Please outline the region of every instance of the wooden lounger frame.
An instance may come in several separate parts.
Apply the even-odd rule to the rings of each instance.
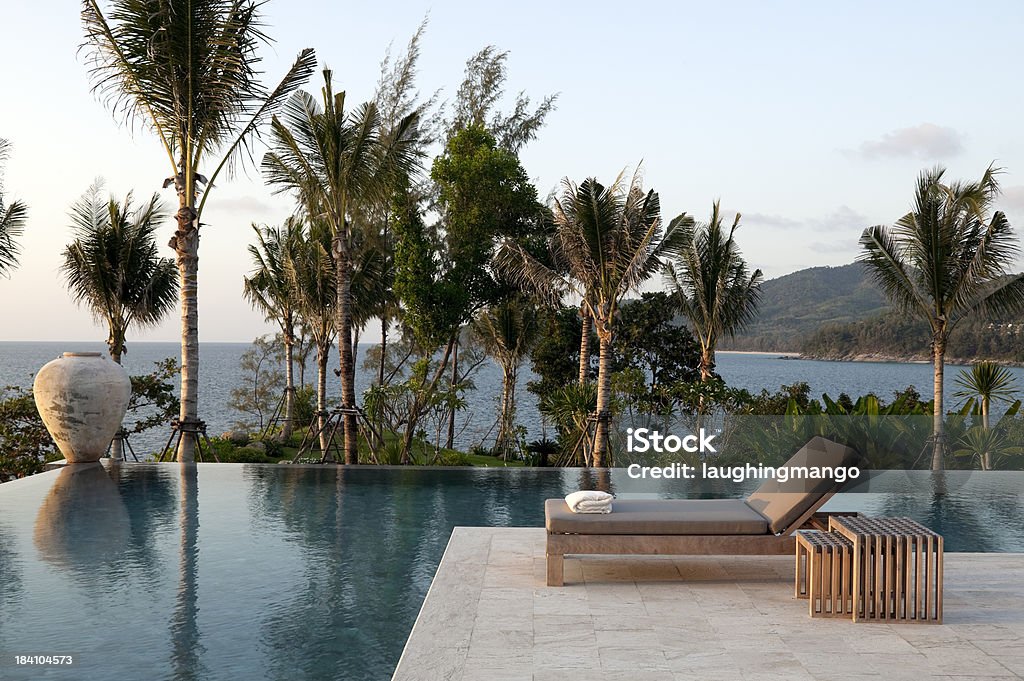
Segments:
[[[779,534],[749,535],[635,535],[547,533],[546,550],[546,580],[548,586],[564,586],[564,556],[572,555],[794,555],[796,538],[793,533],[798,529],[828,530],[828,514],[819,514],[818,510],[832,497],[829,492]]]

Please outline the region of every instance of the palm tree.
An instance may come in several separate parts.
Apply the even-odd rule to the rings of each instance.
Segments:
[[[114,197],[104,201],[100,196],[102,185],[98,182],[72,206],[70,215],[74,232],[74,241],[65,248],[61,270],[74,301],[89,308],[95,319],[106,324],[108,331],[107,345],[112,360],[120,364],[126,350],[126,336],[131,326],[151,327],[157,325],[174,307],[178,292],[177,271],[173,259],[159,257],[156,236],[159,223],[167,217],[155,193],[146,204],[135,207],[130,193],[121,204]],[[112,446],[112,458],[122,459],[122,441],[117,437]]]
[[[27,217],[27,207],[23,202],[15,201],[5,206],[2,179],[2,172],[0,172],[0,276],[6,276],[17,264],[17,260],[20,250],[16,240],[22,234]],[[0,138],[0,164],[6,161],[10,146],[7,140]]]
[[[875,226],[864,230],[860,240],[863,252],[860,257],[893,305],[902,312],[915,314],[928,322],[931,332],[931,344],[934,372],[933,449],[931,466],[934,471],[944,467],[943,386],[945,353],[949,335],[960,321],[975,313],[1005,318],[1024,309],[1024,274],[1010,275],[1007,270],[1019,251],[1014,232],[1002,211],[990,211],[1000,192],[995,169],[991,165],[977,182],[943,183],[944,169],[939,167],[922,172],[918,179],[913,209],[891,227]]]
[[[321,432],[321,451],[327,451],[327,434],[323,432],[327,414],[326,397],[327,368],[331,346],[336,335],[335,324],[336,284],[335,267],[331,251],[331,230],[321,221],[313,220],[297,250],[284,261],[286,275],[294,295],[297,315],[316,348],[317,356],[317,381],[316,385],[318,428]]]
[[[961,388],[954,395],[968,400],[977,399],[980,413],[982,429],[987,432],[990,428],[990,412],[992,401],[1012,403],[1016,394],[1014,375],[1007,369],[992,362],[984,361],[974,365],[969,369],[961,371],[955,382]],[[983,470],[991,470],[992,463],[990,453],[986,448],[982,461]]]
[[[325,69],[321,104],[305,91],[298,91],[287,102],[281,117],[274,116],[271,127],[270,150],[263,158],[262,165],[266,182],[280,192],[293,191],[310,216],[324,220],[331,230],[337,289],[336,318],[340,363],[346,464],[358,463],[355,391],[355,364],[352,351],[353,325],[353,271],[355,264],[354,230],[351,219],[358,206],[385,197],[391,177],[412,173],[418,165],[421,150],[415,142],[417,113],[408,114],[392,131],[384,131],[377,105],[368,101],[351,112],[345,111],[345,92],[335,93],[332,88],[332,71]]]
[[[672,221],[680,231],[684,245],[665,266],[665,276],[670,287],[675,292],[682,313],[687,317],[700,347],[700,372],[702,383],[713,378],[716,344],[723,335],[732,335],[755,317],[759,299],[762,274],[760,268],[751,273],[735,240],[735,233],[739,226],[740,214],[736,214],[731,227],[726,231],[720,211],[718,200],[713,205],[710,222],[696,223],[684,213]]]
[[[501,458],[507,459],[516,447],[515,432],[515,395],[519,368],[532,349],[539,335],[540,327],[536,308],[521,297],[513,297],[481,312],[473,322],[473,329],[482,340],[486,350],[501,366],[503,375],[502,394],[498,433],[495,444],[495,450],[501,452]]]
[[[523,290],[555,304],[569,293],[581,298],[581,305],[592,319],[599,341],[599,360],[596,417],[597,424],[592,458],[594,467],[604,467],[607,463],[611,394],[610,361],[615,319],[620,300],[643,283],[662,266],[662,257],[679,249],[682,233],[676,220],[663,232],[658,195],[653,190],[644,192],[636,173],[629,182],[621,175],[607,188],[591,177],[578,186],[567,180],[563,181],[563,196],[554,202],[555,233],[550,245],[552,267],[536,258],[520,246],[507,242],[496,262]]]
[[[288,260],[294,258],[302,237],[302,224],[294,218],[288,218],[282,228],[253,226],[258,243],[249,245],[248,250],[254,266],[253,274],[244,278],[243,295],[255,307],[264,313],[268,321],[275,321],[281,329],[285,350],[286,385],[285,390],[285,414],[284,423],[280,437],[285,442],[292,436],[295,401],[294,360],[295,329],[297,321],[296,297],[286,270]]]
[[[257,48],[270,40],[263,32],[258,0],[113,0],[105,16],[96,0],[82,0],[82,18],[93,86],[114,112],[130,123],[140,122],[155,132],[167,157],[172,175],[164,181],[164,187],[174,185],[178,198],[177,229],[169,244],[175,251],[180,283],[182,355],[179,423],[183,427],[176,458],[180,461],[193,461],[198,427],[198,367],[199,357],[197,291],[199,233],[203,209],[221,172],[231,173],[241,152],[248,152],[255,132],[298,86],[307,80],[317,64],[312,49],[303,50],[278,85],[269,91],[259,80]],[[199,170],[209,166],[214,170],[207,178]]]

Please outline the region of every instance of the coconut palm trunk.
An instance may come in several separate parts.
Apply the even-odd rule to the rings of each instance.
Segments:
[[[609,330],[599,330],[599,372],[596,412],[597,420],[592,458],[592,463],[595,468],[600,468],[608,465],[608,441],[610,422],[611,377],[610,362],[612,336]]]
[[[181,378],[179,424],[184,430],[178,444],[177,457],[178,462],[194,462],[197,437],[192,429],[198,426],[198,386],[199,364],[198,309],[198,258],[199,226],[196,211],[193,205],[194,181],[190,192],[184,187],[179,188],[179,209],[176,217],[178,228],[170,243],[175,252],[179,276],[181,335]],[[182,166],[189,167],[183,157]]]
[[[123,334],[119,340],[112,335],[108,342],[109,353],[112,360],[120,366],[122,363],[122,354],[121,349],[125,343]],[[110,455],[113,460],[120,461],[124,458],[123,451],[124,447],[123,442],[123,426],[115,436],[111,443]]]
[[[285,416],[281,434],[281,442],[287,442],[292,436],[294,429],[295,390],[294,369],[295,362],[294,353],[294,337],[292,331],[287,331],[284,340],[286,354],[285,363],[286,378],[285,399]]]
[[[321,452],[326,452],[329,444],[328,439],[328,433],[325,432],[325,428],[327,415],[326,392],[327,374],[329,358],[329,348],[318,344],[317,353],[317,429],[320,434],[319,437]]]
[[[352,350],[352,315],[351,304],[352,298],[349,253],[342,234],[334,238],[334,252],[336,265],[337,289],[337,318],[338,340],[341,386],[341,398],[342,408],[346,410],[342,418],[344,438],[344,463],[349,465],[358,463],[357,420],[354,411],[356,405],[354,381],[354,364]]]
[[[125,428],[121,427],[111,442],[111,458],[115,461],[124,461],[125,455],[125,449],[124,440],[121,439],[122,432]],[[110,349],[111,357],[119,366],[121,363],[121,348],[124,347],[124,335],[121,336],[120,340],[114,337],[114,333],[112,330],[111,336],[106,342],[106,347]]]
[[[581,306],[580,314],[581,318],[581,335],[579,365],[579,384],[585,384],[589,378],[590,337],[592,330],[592,317],[586,307]]]
[[[931,469],[936,471],[944,469],[945,447],[944,418],[944,362],[946,347],[946,339],[937,333],[933,340],[932,348],[934,401],[933,406],[933,445]]]
[[[515,386],[517,378],[517,372],[515,366],[509,362],[503,366],[503,375],[499,433],[496,439],[495,449],[499,452],[502,459],[507,460],[515,444],[513,436],[515,425]]]
[[[706,345],[701,347],[700,368],[699,366],[701,381],[704,382],[709,381],[713,376],[713,369],[715,365],[715,347],[710,345]]]

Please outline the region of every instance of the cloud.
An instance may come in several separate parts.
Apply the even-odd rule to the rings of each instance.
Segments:
[[[947,158],[961,154],[964,150],[962,143],[963,135],[954,129],[929,123],[923,123],[916,126],[898,129],[884,134],[880,139],[863,142],[853,153],[867,159],[875,159],[889,157],[899,157],[923,160],[937,160]]]
[[[814,221],[812,226],[816,231],[831,232],[840,232],[861,231],[869,225],[870,219],[844,204],[835,210],[823,217]]]
[[[803,221],[779,215],[759,213],[742,213],[742,211],[731,211],[723,214],[728,215],[741,212],[742,216],[742,222],[769,227],[774,227],[784,229],[791,229],[800,227],[803,223]]]
[[[841,205],[834,210],[820,217],[803,219],[791,218],[775,214],[753,213],[742,213],[742,223],[785,230],[794,229],[810,229],[817,232],[836,233],[859,233],[870,224],[871,219],[846,205]]]

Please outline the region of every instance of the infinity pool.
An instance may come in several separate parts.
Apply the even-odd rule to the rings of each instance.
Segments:
[[[541,526],[543,500],[596,484],[589,472],[576,470],[336,468],[215,464],[138,464],[52,472],[0,486],[0,679],[142,679],[322,679],[384,681],[391,676],[451,532],[456,525]],[[834,508],[914,517],[945,535],[948,551],[1024,551],[1024,473],[951,474],[938,483],[925,473],[898,475],[864,493],[839,495],[829,504]],[[732,496],[743,489],[639,488],[616,470],[607,482],[621,495]],[[72,655],[74,667],[34,668],[13,665],[14,655]]]

